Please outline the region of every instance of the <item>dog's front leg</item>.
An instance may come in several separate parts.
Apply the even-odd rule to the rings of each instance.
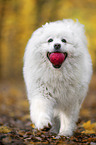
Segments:
[[[49,124],[52,125],[51,121],[52,123],[52,115],[53,117],[52,113],[53,115],[52,109],[53,111],[52,106],[52,102],[46,98],[41,96],[33,96],[35,97],[31,99],[30,102],[30,114],[32,122],[34,123],[36,128],[39,129],[43,129],[44,127],[48,127]]]
[[[76,119],[75,121],[76,116],[73,115],[73,117],[71,113],[70,116],[68,113],[68,115],[63,112],[61,113],[60,114],[60,128],[59,135],[70,136],[73,134],[73,131],[76,126]]]

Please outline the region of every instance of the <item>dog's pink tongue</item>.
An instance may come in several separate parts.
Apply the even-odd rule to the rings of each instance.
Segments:
[[[59,53],[58,52],[54,53],[51,53],[49,57],[49,58],[51,62],[54,66],[58,66],[62,64],[65,58],[65,55],[63,53]]]

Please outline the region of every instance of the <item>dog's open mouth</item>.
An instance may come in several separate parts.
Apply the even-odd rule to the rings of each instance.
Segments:
[[[49,59],[53,66],[53,67],[58,68],[60,68],[62,64],[65,60],[67,57],[67,53],[65,51],[64,53],[58,52],[48,52],[47,55],[48,59]]]

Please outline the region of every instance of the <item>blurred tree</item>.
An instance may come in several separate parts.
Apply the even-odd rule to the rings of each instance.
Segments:
[[[2,45],[2,35],[3,23],[4,19],[5,7],[6,3],[5,5],[6,1],[5,0],[1,0],[1,4],[0,15],[0,77],[2,74],[2,49],[1,51]]]
[[[80,0],[82,1],[76,0],[47,0],[23,0],[19,1],[11,0],[0,0],[0,78],[14,77],[19,78],[22,76],[22,70],[23,60],[24,50],[28,40],[34,30],[41,26],[45,23],[50,21],[54,21],[60,19],[66,18],[70,18],[74,19],[78,18],[80,22],[84,24],[86,28],[89,45],[89,50],[92,57],[93,64],[94,68],[95,71],[96,69],[96,18],[96,1],[92,0]]]

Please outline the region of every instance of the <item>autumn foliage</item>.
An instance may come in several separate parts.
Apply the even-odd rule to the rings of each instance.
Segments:
[[[73,20],[79,19],[80,22],[85,25],[86,33],[88,40],[89,44],[88,45],[89,51],[91,55],[94,68],[95,71],[96,69],[96,18],[96,1],[94,0],[80,0],[82,1],[76,0],[25,0],[16,1],[12,0],[0,0],[0,78],[13,77],[21,77],[22,75],[23,56],[26,44],[33,31],[39,27],[47,22],[61,19],[66,18],[70,18],[75,19]]]
[[[63,144],[81,144],[83,143],[89,145],[89,144],[94,145],[96,144],[96,0],[0,0],[0,145],[9,144],[9,145],[14,144],[20,144],[24,145],[27,144]],[[48,128],[44,130],[39,131],[34,128],[34,126],[30,120],[29,111],[29,106],[26,95],[26,91],[24,86],[24,82],[22,80],[22,75],[23,57],[26,44],[31,35],[33,31],[47,22],[58,20],[65,18],[71,18],[75,20],[78,19],[81,23],[85,25],[85,28],[88,41],[88,48],[92,58],[94,72],[87,96],[83,105],[80,112],[80,117],[77,123],[77,129],[74,133],[74,136],[70,137],[61,137],[54,135],[49,132]]]

